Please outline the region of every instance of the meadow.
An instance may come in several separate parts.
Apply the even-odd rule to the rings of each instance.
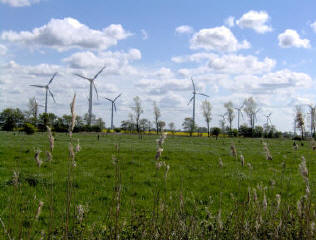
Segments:
[[[169,134],[161,146],[162,150],[157,150],[157,139],[162,138],[158,135],[145,135],[141,138],[136,135],[99,133],[99,140],[97,133],[74,133],[71,141],[67,133],[54,133],[54,147],[51,161],[47,160],[46,151],[50,151],[48,133],[37,133],[33,135],[25,135],[21,133],[0,132],[0,216],[1,220],[0,235],[3,239],[168,239],[261,239],[273,238],[286,239],[314,239],[315,212],[314,208],[316,173],[315,152],[312,148],[313,141],[304,141],[295,148],[291,139],[254,139],[221,137],[217,140],[205,137],[180,137]],[[307,182],[299,168],[302,161],[302,155],[306,160]],[[68,145],[72,140],[74,148],[78,144],[78,138],[81,150],[72,155]],[[34,156],[37,149],[41,150],[39,157],[43,162],[39,168]],[[273,160],[267,160],[263,142],[266,142]],[[232,154],[232,145],[236,147],[237,157]]]

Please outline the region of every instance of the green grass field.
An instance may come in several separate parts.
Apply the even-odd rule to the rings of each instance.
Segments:
[[[188,206],[193,205],[198,211],[193,213],[202,216],[206,207],[215,212],[221,207],[224,219],[234,207],[231,192],[239,202],[246,201],[248,188],[267,187],[265,191],[268,199],[268,204],[272,204],[276,194],[282,195],[282,202],[295,203],[305,194],[305,185],[298,168],[303,155],[306,159],[310,177],[311,193],[315,191],[316,156],[309,141],[304,142],[304,146],[299,146],[298,150],[293,149],[293,141],[285,139],[263,139],[223,138],[218,139],[202,137],[182,137],[168,136],[164,144],[161,160],[165,161],[170,167],[165,183],[160,194],[167,196],[168,201],[178,204],[181,194],[186,201]],[[115,176],[115,168],[111,155],[116,154],[119,161],[121,180],[121,194],[120,221],[124,221],[135,211],[150,216],[153,210],[154,202],[154,191],[157,177],[155,156],[157,147],[156,140],[158,136],[143,136],[142,140],[135,135],[100,135],[99,142],[96,134],[82,134],[73,134],[74,145],[80,139],[81,151],[76,154],[77,167],[73,169],[73,192],[72,199],[74,206],[80,204],[85,205],[88,210],[85,215],[85,221],[87,225],[94,225],[103,226],[110,214],[110,210],[113,203]],[[40,133],[30,136],[5,132],[0,132],[0,216],[12,235],[17,235],[19,229],[12,229],[13,224],[29,227],[38,207],[39,200],[44,202],[43,210],[34,230],[30,235],[39,233],[41,229],[47,229],[50,224],[57,226],[62,224],[64,220],[67,196],[67,182],[69,159],[68,146],[70,137],[65,134],[56,134],[52,163],[44,161],[39,169],[34,158],[35,148],[42,150],[41,159],[46,160],[45,151],[49,149],[49,144],[47,133]],[[233,142],[237,148],[238,156],[243,155],[246,163],[243,167],[240,160],[233,158],[230,147]],[[12,183],[13,170],[20,173],[20,185],[16,189]],[[262,142],[267,141],[273,160],[266,160]],[[50,211],[49,202],[53,200],[54,210],[54,222],[49,221]],[[219,158],[223,159],[223,167],[219,167]],[[119,154],[115,151],[119,145]],[[315,196],[311,194],[311,199],[315,200]]]

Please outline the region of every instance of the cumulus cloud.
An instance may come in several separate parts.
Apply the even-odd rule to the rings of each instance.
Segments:
[[[12,7],[20,7],[31,6],[32,4],[40,2],[40,0],[0,0],[1,3],[6,4],[7,4]]]
[[[62,19],[51,19],[48,24],[42,26],[31,31],[23,31],[19,32],[11,31],[4,31],[1,35],[2,40],[6,40],[7,41],[25,45],[31,48],[36,47],[50,47],[62,51],[74,48],[95,49],[102,50],[106,49],[114,45],[116,45],[119,40],[126,39],[131,34],[124,29],[121,24],[112,24],[101,30],[96,30],[92,29],[73,18],[66,18]]]
[[[193,35],[191,39],[191,49],[199,49],[212,50],[220,52],[234,52],[241,49],[245,49],[250,48],[250,43],[245,40],[240,43],[236,38],[232,32],[225,26],[210,28],[206,29],[202,29],[198,32]]]
[[[306,88],[312,86],[312,78],[307,74],[299,72],[294,72],[287,69],[285,69],[275,72],[268,73],[261,76],[251,75],[241,75],[237,76],[230,80],[221,82],[222,87],[236,91],[246,92],[253,94],[268,94],[277,93],[288,94],[289,92],[297,90],[299,88]]]
[[[276,64],[275,60],[269,58],[265,58],[263,61],[259,61],[257,57],[250,55],[246,56],[240,55],[224,55],[224,56],[212,58],[211,59],[208,65],[210,69],[214,70],[215,72],[235,74],[244,74],[248,73],[255,74],[259,74],[264,72],[268,72],[272,70]]]
[[[263,11],[255,11],[251,10],[243,15],[242,16],[239,20],[236,21],[237,25],[241,28],[248,28],[252,29],[258,33],[262,34],[268,32],[272,31],[272,29],[271,27],[267,25],[268,19],[269,21],[269,16],[267,12]]]
[[[235,18],[232,16],[228,17],[227,20],[226,18],[224,22],[225,24],[226,25],[231,28],[232,27],[234,27],[235,23]]]
[[[298,48],[310,48],[310,41],[307,39],[301,39],[299,35],[296,31],[291,29],[287,29],[282,33],[278,35],[279,45],[280,47],[285,48],[295,47]]]
[[[195,53],[190,55],[180,56],[172,57],[171,60],[176,63],[194,62],[200,62],[206,59],[210,59],[215,56],[216,57],[217,55],[213,53],[209,53],[202,52],[198,53]]]
[[[183,34],[189,34],[193,33],[193,28],[190,26],[186,25],[182,25],[180,26],[175,29],[176,33]]]

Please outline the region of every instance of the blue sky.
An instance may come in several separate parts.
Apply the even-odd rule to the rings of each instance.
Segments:
[[[74,72],[93,76],[104,63],[107,67],[96,82],[101,98],[94,97],[93,112],[99,117],[104,118],[108,127],[110,120],[110,105],[101,97],[112,97],[122,92],[122,97],[118,103],[119,110],[115,116],[115,125],[119,125],[120,121],[128,117],[134,96],[139,95],[143,101],[144,117],[153,120],[152,105],[155,100],[161,108],[162,117],[167,123],[173,121],[179,129],[183,119],[191,114],[191,106],[186,106],[191,93],[190,77],[193,76],[200,90],[210,95],[209,101],[213,104],[212,126],[218,125],[219,115],[225,112],[223,104],[229,100],[237,105],[251,95],[262,109],[257,124],[263,125],[265,113],[272,112],[271,120],[281,131],[292,130],[295,104],[315,104],[315,69],[316,23],[315,2],[307,1],[144,1],[26,0],[0,0],[0,103],[0,108],[13,107],[27,108],[27,100],[35,95],[39,102],[45,101],[43,91],[27,86],[31,84],[45,84],[56,70],[59,74],[51,86],[56,98],[57,103],[49,102],[49,110],[60,115],[68,112],[68,104],[74,91],[78,94],[78,114],[87,112],[88,83],[75,77]],[[199,105],[204,98],[199,97],[198,102],[197,121],[200,126],[205,126]],[[306,121],[308,116],[306,107]]]

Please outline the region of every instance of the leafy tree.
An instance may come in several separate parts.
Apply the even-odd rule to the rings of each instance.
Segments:
[[[24,119],[25,119],[24,115],[20,109],[16,108],[17,109],[8,108],[6,109],[4,109],[0,114],[0,125],[2,129],[3,130],[8,131],[12,131],[16,128],[22,127],[24,123]]]
[[[23,130],[26,134],[31,135],[35,133],[36,132],[36,128],[33,124],[29,123],[25,123],[23,127]]]
[[[182,124],[184,130],[190,133],[190,135],[191,137],[194,130],[195,128],[196,130],[196,125],[194,123],[192,118],[188,117],[186,118],[185,118],[183,123]]]
[[[211,132],[213,136],[216,136],[216,140],[217,140],[219,135],[221,131],[221,129],[217,127],[212,128],[212,131]]]
[[[246,125],[241,125],[239,128],[239,135],[245,137],[252,137],[252,128],[251,128]]]
[[[142,120],[141,118],[139,122],[140,128],[140,130],[143,132],[145,132],[146,128],[147,130],[149,125],[149,120],[144,118]]]

